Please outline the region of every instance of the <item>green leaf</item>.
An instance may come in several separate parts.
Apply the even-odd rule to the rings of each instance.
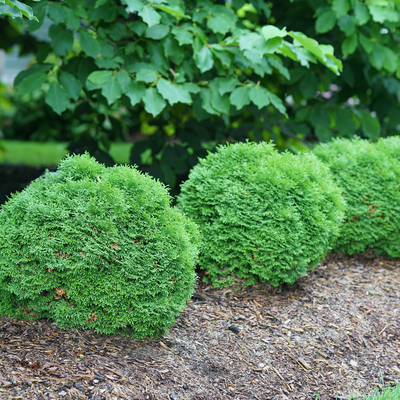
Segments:
[[[18,86],[18,89],[19,93],[28,94],[33,92],[41,88],[47,77],[47,72],[43,71],[38,71],[23,78],[20,82]]]
[[[167,80],[163,79],[159,79],[157,82],[157,89],[160,94],[172,105],[179,103],[190,104],[192,103],[192,99],[188,91],[184,87],[172,83]]]
[[[68,96],[60,84],[56,82],[51,82],[48,92],[45,98],[45,102],[59,115],[61,115],[63,111],[67,109],[69,102]]]
[[[388,72],[393,73],[396,71],[398,66],[399,60],[398,56],[388,47],[384,47],[385,54],[385,58],[384,67]]]
[[[180,19],[185,18],[189,18],[184,14],[184,10],[180,7],[176,5],[172,6],[172,5],[167,6],[165,5],[153,5],[157,8],[171,15],[172,15],[179,20]]]
[[[363,3],[361,1],[355,0],[354,12],[355,18],[357,25],[361,26],[365,24],[369,21],[370,17],[370,15],[367,6]]]
[[[261,38],[259,34],[252,32],[253,33],[249,33],[243,34],[241,35],[238,40],[240,49],[243,51],[246,50],[250,50],[254,48],[260,41]]]
[[[351,34],[355,33],[356,27],[352,17],[348,15],[343,15],[345,16],[341,16],[338,22],[339,27],[343,33],[344,32],[347,36],[353,35]]]
[[[101,47],[98,41],[89,33],[84,29],[80,29],[79,34],[80,32],[80,42],[82,50],[90,57],[95,58],[101,53]]]
[[[36,17],[33,15],[33,11],[31,7],[27,6],[27,5],[16,0],[6,0],[0,2],[0,15],[4,14],[12,17],[13,18],[17,18],[15,17],[22,18],[23,15],[29,19],[29,20],[33,20],[38,21]]]
[[[32,6],[33,14],[37,17],[37,21],[33,19],[28,21],[26,21],[28,32],[32,33],[33,32],[38,30],[43,25],[43,21],[44,21],[47,9],[48,2],[46,1],[40,1],[39,3],[35,4]]]
[[[335,26],[336,22],[336,17],[337,17],[335,12],[331,10],[329,10],[319,15],[317,19],[315,24],[315,28],[318,33],[325,33],[329,31]]]
[[[281,75],[282,75],[288,80],[290,80],[290,75],[289,71],[282,63],[280,59],[279,60],[275,58],[271,57],[269,57],[268,60],[269,64],[274,68],[279,71]]]
[[[172,30],[172,34],[174,35],[180,46],[182,46],[186,44],[192,44],[193,42],[193,36],[191,32],[186,28],[182,27],[173,27]]]
[[[278,37],[282,38],[288,35],[286,29],[280,29],[273,25],[267,25],[262,28],[261,31],[265,39],[266,40],[267,40]]]
[[[258,108],[259,109],[263,108],[269,105],[270,103],[270,99],[268,90],[261,86],[255,86],[250,89],[249,96],[251,100]]]
[[[336,107],[334,111],[335,126],[340,136],[345,136],[350,138],[353,135],[357,128],[357,124],[354,118],[352,113],[348,110],[340,107]]]
[[[383,64],[385,60],[386,55],[384,46],[381,45],[375,42],[372,43],[373,48],[371,53],[369,55],[369,59],[371,63],[377,70],[381,70],[383,66]]]
[[[348,13],[350,9],[350,5],[349,0],[333,0],[332,9],[336,14],[337,18],[339,18],[342,16],[347,14]]]
[[[237,79],[229,77],[227,78],[216,78],[216,79],[218,83],[218,90],[221,96],[222,96],[227,93],[231,93],[236,87],[239,83]]]
[[[359,33],[359,39],[360,43],[364,49],[367,53],[371,53],[373,48],[373,46],[371,40],[369,39],[361,33]]]
[[[156,88],[150,87],[145,90],[145,93],[143,97],[143,101],[145,105],[145,110],[149,113],[153,115],[153,117],[155,117],[160,114],[162,110],[166,107],[166,103],[162,96],[159,94]]]
[[[69,98],[74,100],[74,101],[78,100],[82,87],[78,80],[71,74],[67,72],[62,71],[60,74],[59,78],[61,83]]]
[[[0,15],[4,15],[9,16],[14,19],[17,18],[22,18],[23,16],[22,12],[16,7],[12,7],[8,4],[0,4]]]
[[[106,98],[109,105],[113,104],[116,100],[120,98],[122,94],[122,89],[119,81],[117,78],[116,74],[112,74],[111,78],[106,81],[102,86],[101,92],[104,97]]]
[[[242,109],[244,106],[249,105],[251,100],[250,99],[249,92],[250,94],[250,88],[246,86],[242,86],[242,87],[237,88],[232,92],[230,96],[230,100],[231,104],[235,106],[238,110]]]
[[[194,83],[190,82],[185,82],[187,83],[183,83],[182,85],[187,91],[191,93],[195,93],[195,94],[200,92],[201,90],[201,88],[199,86]]]
[[[276,109],[287,117],[285,105],[284,107],[282,100],[276,95],[270,92],[269,93],[270,100],[272,104]]]
[[[131,78],[127,72],[121,70],[117,72],[116,76],[121,86],[123,92],[125,92],[126,88],[130,83],[132,81]]]
[[[144,6],[138,13],[139,15],[143,20],[149,27],[159,24],[159,23],[161,19],[161,15],[156,11],[155,11],[153,7],[149,6]]]
[[[86,79],[95,84],[102,84],[106,82],[112,78],[113,72],[111,71],[93,71]]]
[[[80,18],[74,13],[74,9],[68,8],[70,7],[65,7],[65,9],[67,16],[66,21],[66,25],[74,30],[77,30],[80,26]]]
[[[145,37],[150,39],[159,40],[167,36],[170,31],[170,27],[162,24],[157,24],[159,25],[154,25],[150,27],[146,30]]]
[[[212,107],[211,102],[211,90],[207,88],[201,88],[200,96],[202,100],[201,104],[203,109],[204,110],[209,114],[220,115],[220,113]],[[199,114],[201,113],[196,113],[196,107],[195,109],[195,114]]]
[[[194,59],[198,68],[199,68],[202,73],[208,71],[213,68],[214,62],[211,51],[208,47],[204,46],[203,46],[200,51],[195,52],[194,57]]]
[[[312,72],[308,72],[304,78],[300,81],[299,88],[301,93],[305,100],[309,100],[313,98],[315,94],[318,89],[318,80],[314,73]]]
[[[310,119],[311,123],[315,126],[321,126],[327,128],[331,127],[330,126],[330,118],[329,114],[327,110],[324,106],[320,105],[317,105],[312,108]]]
[[[215,33],[219,33],[224,35],[236,26],[237,18],[236,14],[234,13],[232,9],[226,7],[221,5],[214,5],[208,10],[211,15],[207,19],[207,27]]]
[[[219,84],[218,80],[214,79],[209,83],[210,91],[210,102],[212,107],[217,111],[228,115],[229,114],[230,106],[230,101],[228,96],[226,95],[221,95],[219,91]]]
[[[140,70],[139,70],[136,76],[136,80],[148,83],[153,83],[157,78],[158,77],[158,73],[156,71],[148,69],[142,69]]]
[[[142,83],[135,81],[131,81],[127,87],[125,91],[125,94],[129,97],[131,105],[134,106],[139,103],[140,103],[145,92],[145,85]]]
[[[50,19],[54,21],[54,23],[58,24],[63,23],[66,21],[67,15],[65,8],[61,3],[50,2],[48,6],[48,15]]]
[[[354,53],[357,47],[358,42],[357,35],[358,34],[354,33],[352,35],[346,38],[343,42],[341,47],[342,53],[344,57],[348,57],[350,55]]]
[[[232,62],[232,60],[230,54],[222,48],[221,50],[217,48],[211,47],[212,52],[222,64],[224,66],[229,68],[231,66]]]
[[[380,134],[381,128],[379,120],[375,118],[369,113],[365,111],[361,110],[360,111],[361,119],[363,130],[365,136],[372,140],[377,140],[380,136]]]
[[[58,32],[53,38],[51,42],[51,45],[53,49],[56,56],[64,56],[72,49],[74,40],[73,32],[65,27],[66,26],[62,25],[64,28],[59,30]]]
[[[320,59],[324,61],[326,60],[326,56],[325,55],[321,49],[317,41],[313,39],[310,39],[300,32],[291,32],[287,33],[307,50],[313,54]]]
[[[321,126],[316,126],[315,130],[315,134],[319,141],[323,143],[325,143],[331,140],[334,135],[334,133],[331,129]]]

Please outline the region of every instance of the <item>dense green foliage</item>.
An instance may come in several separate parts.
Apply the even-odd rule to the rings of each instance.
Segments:
[[[309,142],[326,141],[333,137],[350,137],[354,134],[373,140],[400,133],[400,69],[399,0],[301,0],[289,1],[234,0],[230,2],[215,0],[159,0],[151,2],[132,0],[42,2],[31,4],[40,22],[5,19],[0,25],[1,47],[9,50],[14,43],[18,44],[22,53],[35,52],[37,63],[17,77],[15,84],[26,97],[31,90],[42,96],[30,114],[38,113],[39,117],[32,133],[47,131],[37,126],[46,122],[39,114],[50,114],[52,106],[68,122],[72,118],[81,129],[72,129],[83,143],[81,148],[91,150],[86,144],[89,139],[107,145],[110,139],[115,140],[121,123],[125,137],[129,133],[137,142],[132,151],[131,162],[174,187],[187,176],[189,168],[212,147],[225,141],[274,140],[279,148],[304,149]],[[46,15],[55,23],[49,28],[51,43],[38,43],[31,35],[41,24]],[[18,106],[7,131],[8,139],[27,132],[17,121],[29,122]],[[62,119],[53,113],[53,120]],[[304,33],[309,39],[304,39],[299,32]],[[342,62],[344,71],[338,74]]]
[[[182,185],[177,206],[198,224],[202,232],[203,242],[200,254],[200,266],[206,270],[211,281],[215,287],[233,283],[236,277],[244,279],[246,284],[251,284],[258,280],[268,281],[275,286],[284,283],[293,284],[300,275],[305,275],[308,268],[314,266],[323,258],[333,239],[337,236],[343,215],[343,200],[340,189],[334,184],[328,168],[310,153],[304,153],[296,156],[288,152],[278,153],[272,144],[237,143],[232,145],[218,147],[217,152],[209,155],[193,168],[187,181]]]
[[[377,143],[371,143],[365,140],[355,139],[351,140],[341,139],[317,146],[313,152],[328,165],[334,175],[336,182],[343,190],[343,194],[347,204],[345,221],[341,229],[341,233],[334,248],[338,251],[350,254],[358,253],[370,248],[379,254],[386,254],[392,257],[400,257],[400,150],[400,137],[381,138]]]
[[[33,11],[31,7],[17,0],[0,0],[0,16],[4,15],[13,18],[13,19],[26,17],[30,20],[38,21],[35,15],[34,17]],[[36,1],[41,1],[39,0],[33,0]]]
[[[0,315],[34,318],[51,318],[62,327],[91,328],[98,332],[111,334],[129,329],[132,337],[141,338],[167,330],[192,294],[195,275],[193,266],[197,256],[198,233],[195,225],[170,206],[171,198],[162,184],[132,168],[125,166],[106,168],[88,155],[65,158],[61,163],[58,174],[49,174],[36,180],[22,192],[13,196],[0,210]]]

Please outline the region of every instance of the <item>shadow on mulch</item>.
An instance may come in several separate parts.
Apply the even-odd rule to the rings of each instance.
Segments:
[[[239,289],[231,288],[216,290],[202,283],[198,284],[195,294],[168,334],[160,338],[139,341],[119,336],[111,337],[74,329],[61,330],[50,321],[14,321],[8,318],[0,318],[0,399],[168,399],[172,400],[185,399],[201,400],[218,399],[314,399],[318,393],[321,400],[346,398],[351,390],[361,394],[383,385],[394,385],[400,381],[400,261],[365,254],[357,257],[329,255],[326,261],[292,287],[273,288],[267,283]]]

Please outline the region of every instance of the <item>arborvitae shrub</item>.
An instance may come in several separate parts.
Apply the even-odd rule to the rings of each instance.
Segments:
[[[335,251],[351,254],[362,252],[369,248],[380,254],[386,254],[392,257],[400,257],[400,137],[391,137],[389,138],[381,139],[376,143],[372,143],[366,140],[356,139],[338,139],[326,144],[318,145],[313,152],[329,166],[337,183],[343,190],[343,194],[347,204],[345,221],[341,229],[340,235],[335,245]]]
[[[62,327],[90,328],[104,334],[127,333],[136,338],[155,335],[167,330],[192,294],[195,277],[194,266],[198,251],[198,232],[195,224],[170,206],[171,199],[166,188],[159,182],[131,167],[121,166],[106,168],[88,155],[68,157],[61,162],[58,174],[48,174],[36,180],[22,192],[13,196],[0,210],[0,315],[33,318],[51,318]]]
[[[340,189],[334,183],[328,168],[312,154],[294,155],[288,152],[279,154],[272,144],[239,143],[219,147],[215,154],[210,154],[193,168],[188,179],[181,187],[181,193],[178,199],[178,207],[199,225],[202,235],[202,245],[200,253],[200,266],[207,271],[206,275],[215,287],[232,284],[237,276],[245,284],[251,284],[257,281],[268,281],[275,286],[284,283],[293,284],[300,275],[305,275],[308,268],[316,265],[330,248],[330,244],[338,233],[344,207]]]

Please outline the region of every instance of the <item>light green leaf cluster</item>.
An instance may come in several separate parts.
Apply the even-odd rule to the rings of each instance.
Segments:
[[[386,254],[392,257],[400,257],[400,194],[399,190],[400,182],[400,138],[396,136],[382,139],[375,143],[359,139],[339,139],[317,146],[314,150],[315,155],[329,166],[337,184],[342,188],[344,198],[346,202],[346,217],[339,237],[335,245],[335,250],[349,254],[359,253],[372,248],[377,254]]]
[[[329,169],[311,153],[304,153],[296,156],[288,152],[278,153],[272,144],[248,142],[218,147],[215,154],[210,154],[193,168],[187,181],[182,184],[177,207],[199,225],[203,237],[199,263],[215,287],[233,284],[238,277],[247,285],[258,281],[267,281],[276,286],[283,283],[292,284],[321,260],[338,234],[343,215],[344,203],[341,191],[334,183]]]
[[[131,167],[123,166],[107,168],[87,155],[68,157],[61,162],[57,174],[49,173],[35,181],[22,192],[13,196],[0,210],[0,315],[27,318],[51,318],[61,327],[75,327],[107,334],[127,334],[135,338],[157,335],[168,330],[192,294],[195,277],[194,266],[197,257],[198,233],[195,225],[170,205],[171,199],[165,187],[159,182]]]
[[[17,0],[0,0],[0,17],[2,15],[11,17],[12,19],[25,17],[31,20],[38,21],[37,17],[33,15],[33,11],[31,7]],[[36,1],[41,1],[39,0],[33,0]]]
[[[44,82],[42,73],[35,85],[24,85],[18,89],[28,94],[42,87],[52,92],[47,95],[47,104],[59,114],[66,110],[70,101],[76,101],[78,95],[97,97],[102,101],[105,97],[108,106],[118,105],[127,98],[132,106],[142,103],[146,111],[155,117],[172,107],[178,107],[183,104],[193,107],[194,113],[200,120],[212,115],[228,117],[252,103],[259,109],[270,107],[287,117],[285,105],[275,92],[273,80],[265,77],[275,74],[290,81],[290,74],[283,62],[282,56],[308,67],[312,63],[321,63],[338,75],[342,68],[341,61],[333,56],[333,48],[323,45],[299,32],[288,31],[270,24],[259,27],[249,27],[239,10],[239,4],[223,5],[211,0],[176,0],[167,2],[139,0],[103,1],[79,3],[72,0],[60,2],[49,2],[40,9],[41,16],[47,15],[54,23],[48,31],[52,41],[47,53],[40,56],[40,65],[54,64],[53,55],[60,59],[54,68],[47,68]],[[224,79],[234,83],[219,87]],[[39,77],[24,75],[27,80]],[[38,26],[31,25],[29,30],[34,31]],[[138,92],[132,90],[139,87]]]

